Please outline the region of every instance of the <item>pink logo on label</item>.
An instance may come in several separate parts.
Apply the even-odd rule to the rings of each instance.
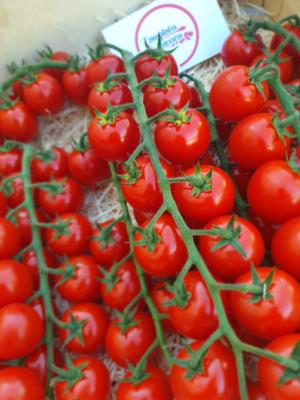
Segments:
[[[187,57],[180,63],[180,67],[182,67],[188,63],[194,55],[197,49],[199,42],[199,28],[197,22],[192,14],[185,8],[176,4],[164,4],[152,8],[143,15],[137,26],[135,34],[135,45],[137,52],[141,52],[140,44],[146,41],[150,47],[154,47],[156,45],[159,33],[162,41],[162,47],[168,50],[177,47],[185,45],[185,49],[187,53]],[[182,20],[184,17],[185,25],[177,26],[175,19],[174,24],[169,24],[162,29],[149,35],[149,31],[151,28],[147,24],[153,22],[153,14],[157,12],[157,18],[163,22],[164,20],[161,15],[161,11],[168,11],[171,7],[174,15],[174,9],[181,14],[178,20]]]

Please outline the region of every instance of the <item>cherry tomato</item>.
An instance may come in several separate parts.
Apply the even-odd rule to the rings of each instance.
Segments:
[[[258,368],[259,380],[267,398],[273,400],[298,400],[300,397],[300,383],[297,377],[293,378],[292,377],[286,382],[281,385],[280,380],[285,372],[285,367],[269,359],[262,357],[258,364]],[[287,358],[289,357],[300,339],[300,334],[291,334],[287,335],[281,336],[269,343],[266,349]]]
[[[48,181],[52,178],[66,177],[68,171],[67,158],[67,154],[63,148],[55,146],[51,150],[51,160],[45,160],[42,158],[34,158],[31,165],[32,171],[33,176],[35,181],[39,182],[43,182]]]
[[[0,259],[5,259],[14,257],[18,253],[21,248],[21,239],[18,231],[14,224],[4,218],[0,218]]]
[[[211,271],[225,280],[231,280],[236,278],[243,273],[248,271],[251,264],[260,265],[263,259],[265,247],[262,236],[255,226],[248,221],[240,217],[234,216],[234,229],[240,228],[237,238],[246,255],[245,257],[240,253],[229,243],[218,249],[213,251],[213,247],[221,241],[220,236],[212,236],[208,235],[200,236],[198,244],[199,250],[204,260]],[[230,215],[226,215],[212,219],[203,229],[208,230],[217,227],[225,230],[232,216]]]
[[[50,55],[49,60],[54,61],[62,62],[66,62],[69,60],[70,56],[70,54],[64,51],[55,51]],[[56,68],[46,68],[44,71],[45,73],[50,75],[59,80],[61,80],[64,73],[64,69]]]
[[[135,64],[135,72],[137,79],[139,82],[151,77],[152,77],[154,72],[156,73],[158,77],[164,77],[168,69],[169,69],[170,74],[175,76],[178,75],[178,69],[176,61],[172,55],[167,53],[159,57],[151,57],[151,55],[146,54],[142,55],[136,59]]]
[[[206,286],[199,272],[195,270],[196,271],[191,271],[186,274],[183,280],[183,284],[186,290],[189,293],[189,297],[185,306],[181,307],[173,305],[169,308],[170,320],[176,331],[178,331],[180,334],[189,338],[198,339],[206,339],[218,326],[218,319],[213,302]]]
[[[98,183],[110,177],[110,171],[107,163],[99,157],[96,154],[92,149],[89,148],[83,151],[79,151],[75,149],[69,154],[68,159],[68,167],[70,175],[82,185],[87,186],[94,187]]]
[[[272,258],[277,266],[281,268],[289,273],[298,280],[300,280],[300,272],[299,268],[300,258],[299,250],[300,242],[300,217],[296,217],[291,219],[280,227],[273,237],[271,248],[271,252]]]
[[[2,192],[0,192],[0,217],[5,217],[7,212],[7,203],[6,198]]]
[[[243,292],[235,291],[231,292],[231,307],[234,315],[239,324],[245,328],[251,334],[269,340],[285,334],[292,333],[300,328],[300,316],[299,312],[300,296],[300,286],[296,280],[290,275],[279,269],[275,269],[271,284],[267,291],[271,298],[261,298],[254,302],[252,294]],[[243,284],[250,285],[254,282],[250,271],[239,277],[235,282],[237,284]],[[264,282],[272,271],[271,267],[263,267],[256,269],[260,281]]]
[[[98,59],[91,61],[86,67],[87,83],[90,88],[93,84],[97,82],[101,82],[106,80],[109,74],[121,73],[125,72],[125,68],[123,60],[118,56],[111,53],[107,53]]]
[[[11,259],[4,259],[0,261],[0,290],[1,294],[0,301],[0,307],[10,303],[21,302],[19,303],[26,301],[31,295],[33,291],[33,284],[31,275],[29,269],[23,264],[15,261]]]
[[[191,100],[190,95],[189,87],[184,81],[177,77],[171,75],[167,81],[164,87],[158,87],[154,83],[146,86],[144,90],[144,104],[148,117],[151,117],[160,112],[164,110],[169,108],[170,104],[172,104],[176,110],[181,110]]]
[[[94,117],[88,128],[88,139],[91,147],[100,158],[107,161],[126,161],[138,144],[140,137],[140,132],[139,127],[135,119],[125,112],[123,112],[111,120],[107,119],[104,123],[99,117]]]
[[[31,141],[36,137],[38,130],[38,122],[36,117],[24,102],[19,101],[7,109],[0,109],[0,132],[6,139],[19,141],[22,142],[27,142]]]
[[[210,102],[213,113],[216,118],[220,118],[225,121],[232,122],[238,122],[243,118],[260,110],[264,105],[269,95],[269,90],[268,86],[265,82],[261,82],[265,96],[261,94],[255,85],[250,82],[248,73],[249,69],[245,66],[237,65],[228,68],[220,73],[216,78],[211,88],[210,95]]]
[[[27,105],[35,114],[40,115],[48,115],[55,114],[59,112],[63,109],[64,103],[64,94],[63,89],[60,83],[57,79],[52,76],[42,72],[36,76],[34,81],[29,84],[25,84],[23,90],[23,96],[24,100]]]
[[[12,217],[15,224],[18,230],[21,241],[21,246],[24,247],[28,246],[31,243],[32,239],[31,221],[27,209],[22,207],[14,213]],[[39,209],[35,209],[36,219],[37,217],[38,222],[47,222],[45,215]],[[42,228],[40,231],[41,237],[44,242],[45,236],[46,231]]]
[[[150,213],[144,212],[140,210],[136,209],[133,209],[133,211],[134,217],[137,223],[137,224],[141,226],[144,222],[149,221],[154,215],[154,213]]]
[[[153,213],[159,209],[163,201],[163,198],[152,163],[148,155],[140,155],[136,160],[136,165],[139,172],[139,175],[134,183],[128,184],[125,179],[121,179],[121,188],[126,201],[134,208],[147,212]],[[160,162],[165,174],[169,178],[174,176],[174,171],[170,165],[161,159]],[[120,165],[118,172],[120,174],[127,174],[127,170],[124,165]]]
[[[24,183],[22,178],[17,175],[14,179],[14,175],[13,175],[6,177],[11,180],[10,183],[10,188],[9,193],[6,197],[8,206],[11,208],[15,208],[24,202],[25,198],[24,189]],[[35,190],[35,194],[37,193]]]
[[[100,82],[95,85],[91,90],[89,94],[88,101],[88,105],[91,115],[95,117],[95,110],[105,114],[108,110],[108,106],[117,106],[128,103],[132,103],[133,99],[132,98],[131,91],[125,83],[115,83],[110,86],[104,82]],[[133,109],[130,108],[125,111],[131,114],[133,113]]]
[[[259,383],[249,382],[247,385],[248,392],[248,396],[249,400],[267,400],[267,398],[264,392]]]
[[[1,400],[44,400],[45,396],[43,387],[38,378],[36,374],[28,368],[24,368],[18,367],[13,366],[0,370],[0,396]]]
[[[180,272],[188,257],[187,251],[182,237],[173,219],[169,214],[165,213],[154,223],[153,230],[154,234],[158,237],[157,242],[155,241],[153,248],[147,245],[135,245],[133,251],[136,259],[144,271],[151,276],[164,278],[173,276]],[[134,239],[136,243],[144,239],[143,233],[137,232]],[[144,230],[148,224],[146,221],[142,226]]]
[[[300,37],[300,28],[291,24],[287,23],[286,22],[283,26],[284,29],[291,33],[299,39]],[[272,38],[271,43],[270,45],[271,49],[277,49],[281,43],[285,40],[282,36],[278,34],[274,34]],[[286,53],[291,56],[297,58],[295,59],[299,59],[299,54],[295,48],[290,44],[286,44],[286,45],[283,50]]]
[[[21,171],[22,165],[21,167],[22,161],[22,150],[18,148],[14,148],[8,151],[0,152],[0,175],[1,177],[5,177],[16,174],[17,173]]]
[[[93,303],[81,303],[73,305],[59,319],[64,323],[71,323],[71,315],[77,321],[82,323],[82,338],[74,337],[68,342],[68,338],[70,331],[62,328],[58,328],[58,336],[61,342],[67,350],[77,353],[94,353],[102,349],[105,341],[105,337],[109,323],[109,318],[107,314],[101,306]]]
[[[73,272],[71,277],[60,275],[55,275],[54,280],[55,281],[58,293],[65,299],[71,302],[77,303],[84,302],[92,302],[97,300],[99,296],[100,284],[99,279],[101,275],[99,267],[97,263],[93,257],[84,255],[80,255],[69,258],[60,264],[59,269],[65,270],[67,273],[67,268],[72,268]]]
[[[244,118],[233,129],[229,139],[229,150],[233,161],[237,163],[239,167],[245,170],[257,169],[261,165],[267,161],[284,159],[287,151],[290,145],[291,139],[285,136],[282,140],[273,124],[273,115],[266,113],[257,113]]]
[[[169,122],[162,120],[157,123],[154,133],[154,136],[157,148],[162,156],[172,163],[181,165],[194,163],[204,155],[208,148],[210,141],[210,129],[207,121],[203,114],[195,110],[190,109],[182,115],[181,120],[179,119],[173,122]]]
[[[234,356],[229,348],[219,342],[215,342],[208,350],[204,357],[203,364],[204,372],[200,371],[191,378],[186,378],[187,369],[174,363],[171,369],[170,379],[173,392],[177,400],[219,399],[220,400],[239,399],[239,395],[237,375]],[[187,351],[184,347],[177,356],[177,360],[188,360],[189,356]],[[195,351],[200,349],[204,342],[195,342],[190,345],[191,349]]]
[[[53,193],[49,190],[47,188],[39,190],[39,197],[38,202],[40,207],[51,217],[53,217],[58,214],[61,214],[80,211],[83,205],[84,201],[84,193],[82,188],[80,184],[70,178],[56,178],[53,183],[59,186],[59,192],[57,194]]]
[[[188,85],[190,93],[190,108],[194,109],[195,108],[202,107],[203,105],[202,101],[198,92],[198,91],[195,86]]]
[[[141,288],[138,276],[133,262],[130,260],[126,261],[119,266],[116,273],[112,277],[111,284],[107,282],[101,282],[101,295],[103,302],[111,308],[121,311],[141,292]],[[113,267],[110,267],[108,271],[111,273]],[[138,305],[140,306],[144,302],[139,302]]]
[[[111,321],[107,331],[105,343],[106,350],[110,358],[118,365],[122,367],[127,367],[128,363],[137,364],[143,355],[153,343],[156,337],[155,328],[152,320],[149,314],[138,310],[133,318],[134,325],[130,325],[124,334],[120,326],[116,326],[120,321],[117,319]],[[153,352],[150,356],[150,358],[155,354]]]
[[[88,249],[89,240],[92,233],[92,227],[90,222],[87,217],[80,214],[74,213],[67,213],[59,216],[52,221],[53,224],[63,224],[65,227],[65,232],[61,233],[53,228],[47,228],[47,239],[48,247],[53,251],[60,255],[73,256],[73,255],[84,254]]]
[[[16,80],[11,86],[11,89],[12,93],[10,97],[12,100],[21,99],[22,99],[23,93],[23,84],[20,80]]]
[[[224,63],[227,67],[235,65],[242,65],[249,66],[254,57],[260,52],[263,47],[263,43],[262,39],[260,35],[254,35],[253,41],[248,41],[240,30],[233,30],[227,38],[223,44],[221,51],[221,56]]]
[[[300,215],[300,177],[298,173],[291,168],[287,162],[279,160],[266,162],[259,167],[252,176],[249,182],[247,195],[249,204],[254,213],[265,221],[276,224],[285,222],[292,218]]]
[[[284,83],[288,82],[291,79],[293,71],[293,62],[291,58],[286,53],[282,51],[280,54],[279,63],[276,63],[277,70],[278,70],[281,82]],[[250,66],[254,66],[258,61],[267,59],[266,55],[262,53],[262,54],[257,55],[252,61],[250,65]],[[260,64],[260,68],[266,67],[266,63],[261,62]],[[275,50],[270,50],[268,51],[271,55],[275,53]]]
[[[89,92],[89,87],[87,81],[87,75],[86,70],[83,68],[77,71],[65,71],[62,78],[62,83],[64,91],[67,96],[72,102],[78,106],[85,106],[87,103]]]
[[[172,300],[173,299],[173,295],[166,289],[165,284],[164,282],[157,282],[153,287],[150,293],[153,302],[156,308],[159,313],[164,314],[169,317],[161,320],[161,323],[164,330],[174,332],[174,327],[171,322],[170,317],[169,315],[171,306],[165,304],[168,302]]]
[[[44,325],[38,314],[29,305],[20,303],[10,303],[0,309],[0,358],[6,360],[22,357],[30,353],[39,343],[43,337],[44,331]]]
[[[109,220],[97,225],[97,227],[93,232],[92,238],[90,241],[90,251],[91,253],[99,263],[101,266],[108,267],[112,266],[113,264],[122,260],[129,252],[130,248],[129,244],[129,240],[125,223],[123,221],[119,221],[115,223],[113,223],[113,220]]]
[[[109,400],[110,398],[111,386],[109,373],[106,367],[102,361],[93,357],[83,356],[73,360],[72,362],[75,368],[79,368],[82,374],[82,376],[70,387],[68,387],[68,382],[56,382],[54,386],[55,398],[57,400],[73,400],[77,399],[96,400]]]
[[[151,365],[146,368],[145,373],[147,374],[146,378],[137,384],[129,381],[123,381],[118,384],[116,391],[116,400],[143,400],[147,399],[164,400],[173,400],[174,398],[168,378],[166,374],[163,370],[159,368],[154,365]],[[131,374],[127,373],[124,379],[131,379]]]

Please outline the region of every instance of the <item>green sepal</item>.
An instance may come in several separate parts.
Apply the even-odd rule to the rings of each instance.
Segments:
[[[181,282],[180,284],[176,285],[172,285],[168,283],[165,284],[166,289],[171,293],[173,294],[174,298],[162,304],[166,307],[171,306],[178,306],[179,308],[183,308],[187,305],[190,298],[191,298],[191,294]]]
[[[135,307],[135,308],[127,313],[122,313],[118,311],[115,312],[119,320],[119,322],[115,322],[115,326],[121,328],[121,334],[124,335],[127,331],[130,328],[138,325],[138,322],[133,319],[138,309],[138,307]]]
[[[79,152],[81,152],[81,153],[85,151],[89,148],[88,136],[87,131],[80,136],[79,140],[75,140],[74,138],[71,138],[72,147]]]
[[[52,49],[49,45],[45,44],[43,49],[38,51],[37,52],[37,53],[40,58],[45,60],[50,59],[53,55],[54,54]]]
[[[284,372],[281,376],[278,383],[279,386],[284,384],[294,379],[300,381],[300,341],[297,341],[297,342],[290,356],[290,359],[297,361],[299,364],[299,369],[295,371],[288,368],[285,368]]]
[[[207,192],[212,190],[212,169],[210,169],[206,175],[202,174],[201,171],[200,165],[198,162],[196,165],[195,172],[193,176],[189,177],[188,181],[190,185],[192,188],[192,193],[193,197],[197,197],[203,192]]]
[[[288,160],[287,158],[287,162],[289,166],[296,174],[300,175],[300,165],[297,165],[296,158],[296,150],[294,149]]]
[[[72,221],[72,219],[69,219],[65,221],[62,221],[61,217],[58,215],[56,219],[56,224],[50,229],[54,229],[56,231],[52,239],[50,240],[52,241],[56,240],[58,238],[63,235],[67,236],[70,235],[69,226],[69,225]]]
[[[97,242],[100,242],[101,246],[100,246],[102,250],[106,248],[109,243],[113,244],[115,241],[114,237],[111,234],[112,229],[116,223],[116,221],[113,221],[113,222],[104,228],[103,227],[102,228],[100,224],[96,223],[97,231],[98,229],[98,234],[90,239]]]
[[[258,286],[261,288],[261,293],[253,293],[250,299],[249,298],[249,302],[254,303],[267,300],[272,300],[273,296],[270,292],[271,285],[273,281],[274,274],[276,270],[274,267],[272,270],[264,281],[260,280],[260,279],[257,272],[255,267],[251,264],[251,269],[252,281],[253,285]]]
[[[63,348],[75,338],[78,339],[81,345],[83,344],[83,335],[82,331],[83,327],[87,321],[86,319],[79,321],[75,319],[74,315],[70,312],[70,322],[66,324],[69,326],[66,328],[69,332],[68,336],[67,337],[62,345]]]
[[[119,278],[115,273],[107,271],[105,268],[101,267],[100,266],[100,270],[103,275],[103,277],[99,278],[99,281],[104,284],[106,284],[106,293],[109,293],[118,282],[119,280]]]
[[[127,173],[123,174],[118,174],[118,177],[123,180],[124,180],[126,185],[130,185],[134,184],[137,180],[142,174],[142,172],[138,169],[138,165],[136,161],[129,165],[127,163],[123,163],[127,171]]]
[[[75,277],[76,265],[74,265],[70,264],[70,261],[68,257],[65,257],[64,262],[66,266],[67,267],[63,268],[62,269],[61,279],[56,283],[55,287],[57,288],[66,282],[70,279],[72,279]]]

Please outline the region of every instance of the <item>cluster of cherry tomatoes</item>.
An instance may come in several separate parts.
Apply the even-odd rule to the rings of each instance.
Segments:
[[[171,290],[171,283],[188,262],[189,250],[172,216],[167,211],[160,214],[150,231],[146,227],[163,204],[163,193],[149,154],[142,150],[131,163],[125,163],[144,138],[134,112],[133,95],[128,85],[125,66],[122,58],[110,53],[95,58],[83,68],[75,58],[62,51],[47,55],[53,60],[68,62],[68,70],[49,68],[37,73],[29,69],[23,79],[13,83],[10,97],[3,97],[0,112],[0,138],[23,142],[33,141],[38,132],[38,116],[54,115],[63,109],[66,97],[76,105],[89,107],[91,117],[88,131],[69,154],[60,147],[38,152],[31,162],[31,187],[51,290],[70,304],[63,314],[53,303],[56,345],[54,353],[56,366],[74,372],[74,376],[60,374],[54,385],[55,400],[109,399],[112,392],[109,373],[98,353],[104,350],[113,362],[126,370],[125,379],[116,386],[116,400],[184,400],[201,399],[236,400],[240,399],[235,359],[231,348],[225,340],[215,342],[205,354],[201,365],[195,365],[193,374],[180,362],[188,359],[192,350],[196,352],[218,327],[219,317],[205,281],[197,269],[191,268],[183,278],[184,300]],[[261,88],[250,79],[251,68],[264,68],[263,44],[258,34],[254,42],[248,42],[240,31],[233,31],[223,46],[222,56],[227,68],[217,76],[209,95],[211,109],[217,123],[221,143],[231,162],[231,177],[218,163],[211,144],[213,138],[207,116],[198,109],[203,105],[197,91],[178,76],[178,70],[173,55],[164,52],[155,57],[149,53],[135,59],[135,76],[142,92],[145,111],[153,126],[153,138],[165,176],[169,179],[173,197],[184,220],[190,228],[205,231],[197,239],[198,250],[217,283],[263,288],[251,293],[242,290],[222,291],[222,299],[227,315],[237,336],[247,343],[258,345],[293,360],[299,360],[300,300],[300,200],[299,151],[292,126],[283,124],[286,117],[280,104],[265,81],[261,82]],[[45,334],[46,319],[40,284],[40,270],[35,251],[22,171],[23,147],[4,148],[0,152],[0,173],[3,191],[0,195],[0,400],[43,400],[47,386],[47,346],[42,341]],[[133,210],[138,227],[131,247],[125,222],[120,218],[93,225],[81,212],[84,202],[84,187],[93,187],[110,177],[108,162],[116,163],[122,194]],[[259,383],[248,382],[249,400],[300,399],[298,373],[266,358],[261,358],[258,367]],[[169,375],[154,363],[159,353],[156,343],[157,329],[141,293],[141,281],[132,257],[141,266],[149,295],[158,312],[168,317],[162,320],[163,330],[191,339],[190,350],[180,349]],[[295,95],[300,80],[297,68],[300,57],[289,44],[280,51],[278,67],[281,81]],[[250,220],[238,215],[235,205],[236,186],[249,205]],[[278,59],[276,50],[282,41],[278,35],[273,36],[270,53]],[[147,361],[143,371],[133,369],[147,353]],[[72,360],[63,361],[62,350],[72,353]],[[287,24],[294,35],[300,37],[300,29]],[[18,366],[9,366],[14,359],[19,359]],[[268,262],[263,261],[267,250]]]

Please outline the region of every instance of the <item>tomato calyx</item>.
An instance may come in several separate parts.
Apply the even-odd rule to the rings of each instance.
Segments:
[[[69,225],[72,221],[72,219],[62,220],[60,216],[58,216],[55,223],[40,223],[39,226],[42,227],[44,226],[49,227],[55,231],[55,233],[52,238],[51,240],[53,241],[60,237],[61,236],[67,236],[70,234],[69,229]]]
[[[1,187],[0,191],[4,194],[5,197],[9,197],[13,192],[13,182],[21,176],[18,175],[12,175],[14,176],[4,178],[1,183]]]
[[[283,374],[282,375],[279,380],[279,385],[282,385],[294,379],[300,380],[300,341],[298,341],[295,346],[289,358],[289,360],[297,361],[298,365],[298,369],[293,369],[286,367]]]
[[[52,198],[59,194],[65,193],[64,192],[64,185],[67,179],[66,177],[61,179],[58,183],[53,176],[52,176],[49,182],[43,182],[35,184],[32,185],[33,189],[35,187],[37,187],[44,190],[48,192]]]
[[[74,278],[75,276],[76,265],[75,264],[71,264],[69,258],[66,257],[64,260],[64,264],[65,266],[64,268],[56,269],[54,270],[55,274],[56,275],[60,274],[60,279],[56,284],[55,286],[56,288],[60,286],[70,279]]]
[[[239,30],[241,34],[246,42],[255,43],[259,43],[259,41],[256,36],[250,33],[248,28],[247,25],[243,24],[239,24],[238,27]]]
[[[172,285],[168,283],[165,284],[166,289],[171,293],[173,294],[173,298],[172,299],[168,301],[163,303],[164,308],[165,307],[174,306],[178,306],[179,308],[183,308],[187,305],[190,298],[191,298],[191,294],[186,288],[182,282],[180,282],[173,285]]]
[[[56,155],[52,148],[48,150],[42,150],[35,153],[35,158],[44,162],[47,164],[50,164],[50,162],[56,159]]]
[[[138,241],[134,243],[136,247],[137,246],[147,246],[148,251],[152,253],[155,249],[156,244],[160,242],[161,240],[159,236],[156,232],[154,228],[148,229],[147,230],[147,226],[145,229],[137,228],[136,230],[143,235],[143,240]]]
[[[116,119],[121,113],[129,108],[130,108],[134,109],[135,107],[133,103],[128,103],[117,106],[111,106],[109,102],[108,104],[106,113],[102,113],[94,107],[94,112],[97,119],[97,123],[101,126],[111,125],[115,125]]]
[[[271,285],[273,281],[274,274],[276,269],[274,267],[272,270],[264,280],[260,279],[254,266],[252,264],[251,266],[251,272],[252,278],[253,288],[255,288],[255,293],[252,294],[251,299],[248,300],[252,303],[256,303],[259,302],[263,300],[272,300],[273,296],[270,292]],[[251,285],[247,291],[247,293],[251,293]],[[261,288],[261,293],[257,293],[257,288]]]
[[[207,174],[202,174],[201,172],[201,168],[199,163],[196,164],[195,172],[193,175],[189,176],[185,176],[177,178],[170,178],[169,181],[171,183],[181,182],[185,182],[189,183],[192,188],[192,195],[195,197],[199,196],[202,192],[212,191],[212,169],[209,170]]]
[[[65,361],[66,365],[66,369],[57,368],[56,366],[55,371],[59,374],[53,379],[53,383],[60,382],[67,382],[67,384],[65,388],[65,394],[81,379],[84,377],[83,370],[88,364],[89,363],[83,363],[75,367],[69,354],[67,353],[66,352]]]
[[[77,55],[72,55],[68,60],[67,64],[68,64],[67,70],[71,72],[76,72],[80,71],[81,67],[82,67],[81,64],[79,56],[76,54]]]
[[[145,38],[144,42],[146,49],[147,50],[143,53],[146,54],[149,56],[149,57],[158,61],[161,61],[163,58],[164,57],[172,54],[177,48],[176,46],[174,49],[168,51],[163,49],[162,45],[162,41],[161,36],[162,35],[158,34],[158,39],[156,48],[151,48]]]
[[[43,49],[38,51],[37,52],[37,53],[41,59],[50,59],[54,54],[53,50],[52,49],[49,45],[45,44]]]
[[[99,278],[99,279],[102,283],[106,284],[106,293],[109,293],[118,282],[119,280],[119,278],[114,271],[115,267],[114,269],[115,266],[113,266],[111,271],[107,271],[105,268],[101,267],[100,266],[100,270],[101,272],[104,277]]]
[[[106,53],[106,49],[100,46],[96,46],[96,48],[95,49],[88,45],[87,48],[88,48],[88,52],[89,56],[92,61],[95,61],[99,59],[105,55]]]
[[[97,92],[102,93],[109,91],[113,88],[119,85],[120,85],[120,80],[113,79],[113,78],[114,77],[109,75],[107,79],[104,81],[95,83],[94,87]]]
[[[71,139],[72,143],[72,147],[79,152],[82,153],[88,149],[89,147],[88,136],[87,132],[86,132],[82,134],[78,140],[76,140],[73,138]]]
[[[294,113],[290,115],[286,118],[284,119],[280,119],[279,114],[280,113],[275,113],[275,114],[272,119],[272,123],[274,127],[275,128],[279,138],[283,141],[285,137],[289,138],[291,139],[295,137],[295,134],[290,133],[285,127],[286,127],[295,121],[299,118],[299,114],[298,112],[294,112]]]
[[[297,152],[295,148],[289,158],[288,160],[287,158],[287,162],[289,166],[296,174],[300,175],[300,165],[298,165],[296,157]]]
[[[134,309],[130,311],[125,309],[124,313],[122,313],[118,311],[116,311],[116,313],[118,320],[119,321],[115,322],[115,326],[121,328],[121,334],[124,335],[127,331],[130,328],[138,325],[137,321],[134,320],[134,317],[137,311],[137,307],[134,308]]]
[[[138,165],[136,161],[134,161],[134,162],[130,164],[124,163],[123,164],[126,169],[127,173],[123,174],[118,174],[118,177],[124,180],[126,185],[130,185],[134,184],[137,180],[142,174],[143,173],[139,170]]]
[[[104,228],[98,223],[96,223],[96,225],[98,232],[97,236],[92,237],[91,240],[99,242],[101,245],[101,249],[105,249],[110,242],[111,244],[115,243],[115,241],[114,237],[110,234],[114,226],[122,220],[123,219],[119,218],[113,221],[108,225]]]
[[[82,343],[83,345],[83,333],[82,331],[84,326],[86,322],[86,319],[80,320],[81,321],[76,320],[72,312],[70,312],[70,322],[62,324],[62,328],[68,330],[68,334],[63,344],[62,345],[63,348],[74,339],[78,339],[81,345]]]
[[[0,92],[0,110],[7,110],[15,106],[19,101],[19,99],[11,100],[4,92]]]
[[[188,114],[189,102],[179,111],[176,111],[172,103],[170,103],[170,106],[168,111],[170,111],[170,116],[165,117],[167,118],[162,118],[163,121],[168,122],[174,123],[175,126],[179,127],[182,125],[190,122],[192,118],[192,114]]]

